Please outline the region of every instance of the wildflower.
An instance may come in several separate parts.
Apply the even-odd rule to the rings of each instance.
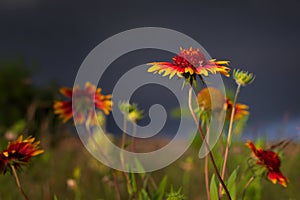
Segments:
[[[64,87],[60,89],[60,93],[69,98],[73,98],[74,102],[72,102],[72,99],[68,101],[55,101],[54,106],[54,113],[59,115],[59,116],[63,121],[64,123],[68,121],[74,114],[74,120],[76,124],[81,124],[87,120],[90,120],[91,125],[95,125],[97,120],[97,116],[93,111],[94,107],[103,111],[107,116],[112,108],[111,95],[101,95],[101,88],[97,88],[88,81],[82,91],[78,86],[75,86],[73,90],[70,88]]]
[[[30,161],[33,156],[36,156],[43,153],[45,151],[39,148],[39,146],[40,142],[38,141],[35,142],[35,138],[31,137],[29,137],[23,140],[23,136],[19,136],[18,139],[13,142],[9,142],[7,148],[0,153],[0,174],[4,174],[9,169],[7,168],[11,165],[15,167],[15,169],[20,169],[22,165],[26,165]]]
[[[249,141],[245,144],[252,150],[253,155],[258,159],[257,164],[262,165],[267,168],[268,172],[268,177],[270,181],[274,184],[278,183],[276,182],[278,181],[282,186],[287,187],[287,184],[288,180],[281,172],[279,168],[280,168],[281,162],[279,157],[278,154],[273,151],[269,150],[264,150],[260,148],[257,149],[251,141]]]
[[[236,103],[235,107],[235,111],[233,121],[236,121],[243,118],[244,117],[249,115],[249,110],[248,112],[249,107],[246,104]],[[231,112],[232,112],[233,102],[231,100],[227,99],[226,102],[226,107],[228,112],[227,113],[226,117],[229,121],[230,120]]]
[[[185,161],[183,163],[182,162],[180,167],[186,172],[191,172],[194,168],[195,170],[195,166],[194,163],[193,158],[189,156],[190,157],[187,157]]]
[[[233,72],[233,77],[237,84],[241,86],[245,86],[250,84],[254,81],[255,77],[253,74],[246,71],[238,70],[240,69],[235,69]]]
[[[226,119],[230,119],[231,111],[232,111],[233,103],[232,101],[225,97],[221,91],[216,88],[212,87],[202,89],[198,94],[197,97],[198,104],[200,108],[201,111],[208,111],[206,112],[216,111],[227,110],[227,112]],[[249,110],[248,112],[249,107],[245,104],[237,103],[235,106],[235,110],[234,121],[238,120],[244,117],[249,115]],[[212,96],[214,96],[214,100],[215,100],[214,104],[214,108],[212,108],[211,97]]]
[[[202,89],[197,95],[197,98],[198,104],[201,110],[206,111],[212,111],[212,109],[215,111],[223,110],[224,108],[225,101],[225,97],[223,93],[219,90],[217,88],[211,87],[210,87]],[[211,97],[212,96],[213,96],[215,101],[214,104],[214,108],[212,108]]]
[[[143,118],[143,111],[138,109],[137,104],[131,104],[127,101],[123,102],[120,102],[119,104],[119,108],[120,110],[126,117],[130,122],[135,123]]]
[[[187,80],[192,84],[196,79],[196,75],[200,76],[201,75],[208,76],[209,73],[214,74],[220,73],[228,77],[229,77],[229,73],[230,69],[227,66],[229,65],[229,61],[218,61],[215,59],[207,60],[204,54],[198,49],[193,49],[192,47],[188,49],[184,49],[180,48],[180,53],[176,56],[172,58],[173,62],[154,62],[147,64],[151,66],[147,71],[160,74],[164,74],[161,76],[169,76],[170,79],[176,75],[180,78],[184,77]]]

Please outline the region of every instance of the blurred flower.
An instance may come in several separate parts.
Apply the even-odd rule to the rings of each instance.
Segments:
[[[39,148],[40,141],[38,141],[34,142],[35,138],[31,137],[31,136],[23,140],[23,136],[19,136],[17,140],[13,142],[9,142],[7,148],[0,153],[0,174],[5,174],[8,169],[9,166],[12,165],[17,169],[20,169],[22,165],[26,165],[31,159],[34,156],[36,156],[43,153],[45,151]]]
[[[221,91],[216,88],[212,87],[208,87],[203,89],[197,94],[197,99],[200,110],[205,111],[207,111],[211,112],[212,111],[212,107],[211,98],[213,95],[214,99],[214,106],[213,110],[216,111],[223,110],[224,108],[225,101],[225,97]]]
[[[82,124],[88,119],[91,125],[96,125],[97,121],[97,115],[93,112],[94,107],[103,111],[107,116],[112,108],[111,95],[101,95],[101,88],[97,88],[89,82],[87,82],[83,90],[80,90],[79,86],[75,86],[74,89],[64,87],[60,89],[60,93],[69,98],[73,97],[74,103],[71,98],[69,101],[55,101],[54,106],[54,113],[59,115],[59,116],[63,121],[64,123],[68,121],[74,113],[74,120],[76,124]]]
[[[237,84],[241,86],[245,86],[252,83],[254,81],[255,77],[253,73],[248,73],[250,72],[240,70],[238,69],[234,69],[233,73],[233,77]]]
[[[70,179],[72,178],[68,179],[67,180],[67,185],[69,189],[74,190],[77,188],[77,184],[75,180],[76,179]]]
[[[239,103],[236,103],[235,107],[235,111],[233,121],[235,121],[243,118],[244,117],[249,115],[249,110],[248,112],[249,107],[247,105]],[[233,102],[231,100],[227,99],[226,101],[226,105],[227,111],[226,119],[230,120],[231,112],[232,112]]]
[[[221,91],[216,88],[212,87],[202,89],[198,94],[197,97],[198,104],[201,112],[206,112],[226,110],[227,110],[226,119],[230,120],[231,110],[232,112],[233,103],[230,99],[226,98]],[[249,107],[245,104],[237,103],[235,107],[235,110],[234,121],[241,119],[244,117],[249,115],[249,110],[248,112]],[[212,110],[212,104],[211,99],[212,95],[214,98],[214,107]]]
[[[17,134],[14,132],[10,130],[6,132],[5,135],[5,139],[11,141],[11,140],[15,140],[17,138]]]
[[[184,162],[182,162],[180,166],[185,172],[189,172],[193,170],[194,168],[195,170],[195,165],[192,157],[190,156],[186,158]]]
[[[229,65],[229,61],[216,61],[216,59],[207,60],[204,54],[198,49],[193,49],[192,47],[188,49],[184,49],[180,48],[180,53],[176,56],[172,58],[174,62],[154,62],[147,64],[151,66],[148,70],[148,72],[153,72],[154,74],[158,73],[159,74],[164,74],[161,76],[169,76],[170,80],[174,75],[176,75],[181,78],[183,77],[191,83],[196,82],[196,75],[201,75],[208,76],[209,73],[215,74],[220,73],[228,77],[229,77],[229,73],[230,69],[227,66]]]
[[[281,172],[279,168],[280,168],[281,162],[279,157],[278,154],[273,151],[267,151],[260,148],[257,149],[251,141],[248,141],[246,144],[252,151],[254,158],[255,156],[258,160],[256,163],[260,165],[262,165],[267,168],[268,172],[268,177],[270,181],[274,184],[278,183],[276,182],[278,181],[282,186],[287,187],[287,184],[288,180]]]
[[[130,122],[135,123],[143,118],[143,110],[139,110],[137,106],[137,104],[131,104],[127,101],[124,101],[119,103],[119,108],[120,110]]]

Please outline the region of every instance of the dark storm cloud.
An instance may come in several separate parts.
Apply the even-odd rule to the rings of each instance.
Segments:
[[[36,83],[46,83],[50,79],[54,79],[65,85],[72,85],[78,68],[85,57],[96,45],[112,35],[128,29],[146,26],[156,26],[174,29],[190,36],[199,42],[214,57],[220,59],[231,59],[233,67],[239,67],[254,72],[257,77],[255,83],[242,91],[240,101],[247,103],[251,106],[251,121],[272,120],[279,119],[286,113],[290,113],[294,116],[300,116],[299,107],[300,98],[299,89],[300,81],[298,77],[300,70],[297,60],[300,50],[299,1],[293,1],[206,1],[118,1],[62,1],[58,2],[30,0],[26,1],[16,0],[5,0],[0,2],[0,10],[1,14],[0,23],[1,27],[0,36],[0,53],[2,57],[21,55],[30,61],[38,61],[41,65],[41,70],[35,78]],[[130,68],[130,64],[143,64],[129,59],[124,59],[124,65]],[[152,60],[147,56],[139,55],[139,62]],[[116,72],[115,77],[121,75]]]

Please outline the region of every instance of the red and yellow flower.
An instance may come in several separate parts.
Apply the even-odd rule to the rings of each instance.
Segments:
[[[13,142],[9,142],[7,148],[0,153],[0,174],[4,174],[8,169],[9,166],[13,165],[16,169],[20,169],[22,165],[26,165],[30,161],[33,156],[36,156],[43,153],[45,151],[39,148],[40,141],[35,142],[35,138],[31,137],[29,137],[23,140],[23,136],[19,136],[17,140]]]
[[[278,181],[282,186],[287,187],[287,185],[288,179],[281,173],[280,168],[281,162],[279,157],[277,153],[273,151],[269,150],[264,150],[261,148],[256,148],[252,142],[250,141],[249,140],[246,144],[252,151],[254,157],[258,159],[256,163],[263,166],[267,168],[268,172],[268,177],[270,181],[274,184],[278,183],[276,182]]]
[[[236,103],[235,107],[235,111],[234,115],[233,120],[234,121],[241,119],[244,117],[249,115],[249,110],[248,112],[249,106],[245,105],[247,104]],[[226,102],[227,112],[228,110],[226,117],[229,121],[230,120],[231,112],[232,112],[233,102],[231,100],[227,99]]]
[[[84,123],[87,120],[89,120],[91,125],[95,125],[97,120],[96,119],[96,115],[94,111],[94,107],[104,112],[104,114],[108,115],[112,108],[112,103],[111,99],[112,95],[105,95],[101,94],[101,88],[97,88],[89,82],[87,82],[83,90],[82,90],[77,86],[74,87],[73,90],[71,88],[63,87],[60,89],[60,93],[69,98],[74,98],[67,101],[54,101],[54,113],[58,115],[62,119],[64,123],[71,119],[74,114],[74,119],[75,123],[80,124]],[[74,100],[74,102],[71,101]]]
[[[180,52],[177,56],[173,57],[173,62],[154,62],[147,64],[152,66],[147,71],[150,72],[161,74],[164,76],[169,76],[170,79],[176,75],[181,78],[183,77],[191,82],[196,79],[196,75],[200,75],[207,76],[210,74],[208,73],[215,74],[220,73],[228,77],[229,75],[230,68],[226,67],[229,65],[229,61],[218,61],[215,59],[208,60],[202,52],[198,49],[193,49],[192,47],[188,49],[184,49],[180,48]]]

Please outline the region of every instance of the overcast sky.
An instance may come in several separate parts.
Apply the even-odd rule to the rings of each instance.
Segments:
[[[240,101],[250,105],[251,111],[250,123],[257,125],[267,123],[281,123],[283,119],[290,119],[294,126],[300,125],[300,112],[299,108],[300,98],[299,88],[300,84],[299,74],[300,32],[300,4],[298,0],[276,1],[267,0],[263,1],[254,0],[244,1],[144,1],[57,1],[43,0],[0,0],[0,58],[23,56],[28,62],[38,62],[42,68],[35,77],[35,84],[45,84],[50,80],[55,80],[63,85],[72,86],[78,69],[82,61],[93,48],[108,37],[125,30],[140,27],[150,26],[170,28],[181,32],[197,40],[209,53],[214,58],[231,60],[232,66],[241,68],[256,73],[255,83],[241,91]],[[153,58],[149,58],[149,54],[144,55],[138,51],[138,56],[123,57],[122,63],[128,67],[159,59],[157,55]],[[120,65],[115,67],[116,71],[122,70]],[[111,90],[113,86],[107,85],[107,91]],[[111,80],[118,79],[118,72]]]

